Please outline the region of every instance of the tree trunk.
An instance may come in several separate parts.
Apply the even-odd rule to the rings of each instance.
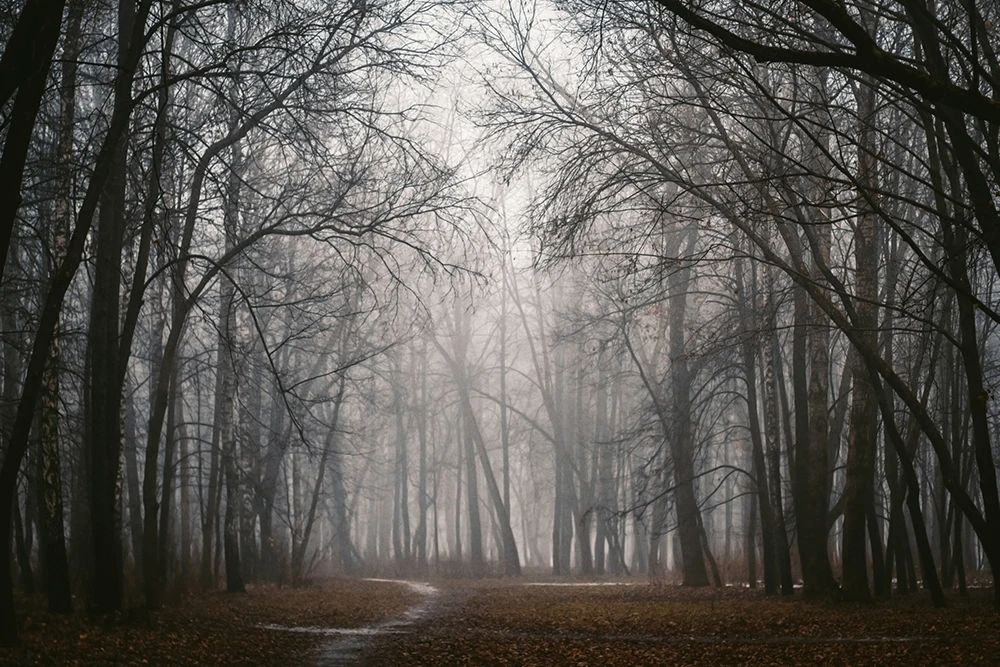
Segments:
[[[673,462],[674,492],[683,567],[683,584],[689,586],[704,586],[709,584],[699,527],[700,513],[695,494],[693,455],[694,448],[691,395],[692,373],[689,368],[684,328],[690,275],[690,264],[685,264],[685,268],[671,272],[668,278],[668,309],[671,387],[673,394],[673,417],[669,437]],[[665,256],[680,257],[680,232],[674,232],[675,239],[671,239]],[[687,256],[693,256],[696,236],[690,231],[687,250]]]
[[[456,563],[460,564],[463,556],[461,511],[463,454],[464,450],[464,409],[461,405],[457,409],[454,437],[456,452],[456,478],[454,524],[454,553],[453,557]]]
[[[27,596],[33,595],[35,591],[34,576],[31,565],[30,549],[26,540],[24,521],[23,521],[19,503],[15,503],[13,517],[15,529],[14,540],[15,538],[15,547],[23,592]]]
[[[770,435],[767,440],[767,453],[770,470],[771,497],[774,514],[773,522],[775,551],[782,595],[793,595],[793,584],[790,547],[787,536],[780,460],[781,450],[779,443],[778,410],[775,387],[779,381],[775,370],[779,363],[779,342],[777,336],[773,335],[770,340],[770,345],[766,348],[765,395],[765,414],[769,424],[767,428]],[[772,318],[772,331],[776,330],[775,320]],[[774,318],[773,308],[769,315]]]
[[[866,601],[871,598],[868,581],[867,555],[865,545],[867,516],[874,508],[874,485],[877,418],[875,398],[868,372],[859,354],[852,354],[853,396],[850,417],[844,496],[844,521],[842,541],[842,557],[843,561],[842,592],[847,600]],[[857,326],[873,348],[877,343],[875,302],[878,296],[877,291],[876,213],[867,198],[874,196],[877,185],[874,127],[875,104],[874,91],[868,82],[860,82],[856,93],[859,117],[858,182],[866,191],[859,194],[861,203],[854,236],[855,256]],[[872,557],[882,544],[872,542]]]
[[[202,521],[202,545],[200,573],[200,586],[203,592],[214,589],[216,580],[212,569],[213,541],[216,532],[221,484],[220,459],[220,452],[223,417],[223,402],[220,398],[226,388],[220,360],[217,364],[214,397],[214,410],[212,436],[210,447],[209,480]],[[147,507],[146,521],[148,530],[149,511]],[[262,517],[262,534],[264,530],[264,522]],[[151,604],[147,593],[147,605]]]
[[[167,416],[163,471],[161,487],[161,499],[159,515],[159,530],[158,559],[160,584],[161,590],[165,589],[168,583],[172,563],[171,552],[176,544],[175,536],[171,534],[173,501],[175,493],[174,482],[175,471],[179,462],[175,461],[177,447],[179,422],[183,421],[182,408],[183,399],[180,393],[178,379],[179,373],[175,370],[170,390],[171,397]]]
[[[4,52],[0,67],[4,104],[13,90],[10,85],[18,86],[12,107],[4,119],[6,135],[0,160],[0,255],[0,280],[3,279],[17,219],[17,213],[22,202],[21,192],[25,166],[38,114],[46,88],[50,68],[59,39],[65,0],[42,2],[30,0],[25,5]],[[20,64],[15,64],[15,59],[21,59]]]
[[[123,399],[125,403],[124,431],[125,443],[124,453],[127,489],[129,502],[129,528],[131,536],[133,555],[135,561],[137,574],[141,575],[143,538],[142,503],[138,470],[137,452],[136,415],[133,395],[127,389]]]
[[[417,421],[419,452],[418,450],[418,517],[415,538],[415,549],[418,568],[421,574],[426,572],[428,560],[427,555],[427,521],[428,502],[427,479],[428,472],[427,465],[427,413],[429,409],[427,394],[427,348],[425,340],[420,355],[420,359],[414,359],[413,367],[420,374],[419,389],[415,394],[419,397]],[[414,357],[417,351],[413,349]]]
[[[595,449],[593,455],[594,477],[597,490],[596,506],[594,510],[596,521],[594,548],[594,569],[597,575],[603,575],[606,570],[605,554],[606,544],[610,546],[610,537],[608,533],[609,523],[612,512],[612,478],[608,407],[608,395],[607,360],[601,356],[598,360],[598,378],[596,390],[596,409],[594,435],[594,443]]]
[[[41,401],[41,418],[39,464],[40,519],[39,524],[39,555],[45,574],[45,582],[49,612],[69,614],[72,610],[71,590],[64,534],[63,508],[59,450],[59,355],[58,342],[53,340],[50,363],[46,370],[45,387]]]
[[[305,557],[314,524],[317,508],[328,462],[332,453],[335,457],[339,440],[338,435],[340,411],[346,387],[346,376],[341,375],[336,396],[334,400],[333,414],[328,425],[329,431],[322,452],[310,501],[310,506],[304,524],[304,528],[301,540],[293,550],[292,571],[293,585],[300,585],[303,581]]]
[[[460,431],[459,438],[464,438],[466,446],[467,486],[469,494],[470,536],[470,554],[474,568],[480,571],[482,564],[481,528],[479,524],[477,474],[475,460],[477,452],[494,511],[495,519],[501,533],[505,574],[509,576],[520,575],[520,562],[515,539],[511,528],[509,508],[505,505],[486,450],[485,442],[474,411],[469,390],[469,375],[466,366],[466,357],[468,345],[468,315],[456,311],[453,341],[454,356],[450,355],[436,339],[431,340],[449,365],[460,396],[460,404],[464,419],[464,431]]]
[[[393,539],[395,558],[399,565],[408,565],[410,560],[411,542],[409,523],[409,502],[408,495],[409,473],[406,430],[404,422],[404,402],[400,385],[402,381],[402,373],[397,360],[394,359],[395,371],[394,403],[393,407],[396,430],[394,465]]]
[[[336,542],[337,553],[345,574],[350,575],[354,573],[355,567],[351,537],[350,524],[348,517],[347,495],[344,485],[344,476],[342,466],[342,452],[334,451],[331,456],[330,463],[331,471],[331,484],[334,508],[334,538]]]
[[[41,416],[39,470],[41,502],[40,540],[39,555],[45,571],[49,612],[70,613],[72,609],[70,581],[64,534],[62,487],[59,452],[60,378],[61,363],[59,341],[60,331],[57,323],[43,380],[44,387],[41,399]],[[70,3],[63,46],[59,92],[59,135],[55,158],[59,176],[52,229],[50,273],[65,259],[69,239],[69,227],[72,214],[72,164],[76,107],[77,61],[80,49],[80,29],[83,13],[83,3],[77,0]]]
[[[11,261],[7,280],[0,283],[0,298],[3,306],[0,310],[0,328],[6,334],[3,341],[3,399],[0,407],[3,411],[0,423],[5,441],[9,440],[17,402],[17,396],[23,385],[21,348],[23,344],[23,323],[18,315],[22,310],[22,299],[14,280],[23,279],[19,253],[19,229],[14,229],[10,244]],[[13,501],[13,517],[8,516],[7,521],[14,521],[14,544],[22,588],[26,594],[34,593],[34,579],[30,563],[30,552],[26,545],[18,488],[19,477],[15,477],[11,494]],[[10,557],[10,538],[9,533],[2,550]]]
[[[578,473],[579,491],[574,493],[573,511],[574,515],[578,561],[581,575],[592,576],[594,567],[591,543],[591,525],[593,517],[593,501],[592,497],[593,479],[587,479],[586,442],[584,424],[586,417],[583,407],[584,383],[583,367],[578,364],[574,389],[575,401],[571,423],[574,427],[568,430],[574,445],[571,449],[576,453],[576,469]]]
[[[37,331],[27,369],[25,384],[17,405],[17,414],[7,443],[0,478],[0,544],[9,543],[17,473],[26,451],[36,406],[41,390],[41,381],[65,296],[81,261],[100,195],[111,170],[119,142],[126,129],[131,108],[129,93],[142,46],[142,29],[134,29],[131,49],[126,63],[118,69],[115,80],[114,110],[95,162],[93,172],[77,216],[77,223],[67,248],[66,257],[57,270],[40,313]],[[0,642],[11,643],[17,640],[10,568],[10,551],[0,548]],[[135,25],[143,27],[151,5],[150,0],[142,0],[136,8],[137,18]]]
[[[245,389],[246,399],[246,407],[242,412],[240,419],[243,436],[241,450],[242,469],[245,482],[242,488],[239,523],[241,563],[244,575],[249,582],[255,580],[258,575],[258,562],[259,558],[256,537],[256,494],[260,484],[261,426],[262,404],[262,389],[264,380],[263,365],[257,362],[256,354],[251,354],[250,359],[251,369],[248,384]]]
[[[742,260],[737,259],[735,265],[738,303],[742,322],[744,341],[741,347],[743,359],[743,376],[745,384],[748,421],[752,449],[753,497],[751,508],[749,544],[747,551],[748,558],[750,587],[756,587],[756,552],[754,524],[757,519],[752,515],[759,511],[762,535],[764,581],[765,595],[773,595],[778,593],[778,561],[775,545],[776,529],[768,492],[767,469],[765,461],[758,405],[756,359],[757,351],[752,336],[756,337],[749,321],[750,315],[745,305],[756,303],[755,295],[750,296],[744,288]],[[770,407],[765,401],[765,420],[767,424],[769,442],[771,442],[770,423]],[[770,366],[764,376],[764,391],[769,392],[768,372],[772,372]]]
[[[281,462],[288,444],[288,426],[285,422],[285,406],[277,383],[272,382],[271,386],[270,415],[268,432],[270,437],[261,462],[262,469],[261,482],[255,498],[255,509],[260,525],[260,570],[262,578],[272,581],[277,581],[280,575],[276,540],[273,530],[273,511]]]
[[[465,411],[463,423],[464,427],[462,438],[465,450],[467,505],[469,528],[469,552],[472,571],[474,576],[482,576],[484,572],[484,560],[478,489],[478,476],[476,466],[471,421],[475,416],[464,406]]]
[[[122,437],[121,425],[122,375],[119,365],[120,353],[119,343],[121,272],[125,228],[126,142],[122,141],[118,146],[108,183],[101,200],[96,239],[94,286],[89,335],[93,357],[102,361],[91,365],[90,393],[91,426],[89,442],[91,481],[91,507],[95,608],[102,613],[120,611],[123,593],[121,533],[116,520],[118,509],[116,501]],[[121,68],[127,59],[134,18],[134,4],[120,3],[118,17],[118,63]]]

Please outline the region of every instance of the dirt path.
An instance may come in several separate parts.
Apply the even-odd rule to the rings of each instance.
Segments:
[[[388,619],[378,624],[353,630],[346,630],[330,640],[320,647],[314,664],[318,667],[336,667],[366,665],[365,654],[373,639],[382,635],[406,633],[412,631],[420,624],[431,616],[442,604],[442,596],[439,590],[429,584],[409,581],[397,582],[423,597],[423,600],[406,610],[402,615]]]
[[[315,652],[315,660],[311,663],[319,667],[335,667],[367,665],[366,651],[377,637],[410,633],[415,631],[443,607],[455,604],[460,596],[453,591],[445,595],[437,588],[427,583],[401,580],[369,579],[365,581],[391,583],[396,584],[421,597],[420,601],[407,609],[401,614],[370,625],[359,627],[333,627],[268,624],[261,626],[270,631],[319,635],[328,637]]]

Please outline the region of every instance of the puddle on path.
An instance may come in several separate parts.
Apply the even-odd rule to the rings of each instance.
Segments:
[[[325,635],[332,637],[317,652],[314,664],[320,667],[335,667],[364,665],[364,652],[370,637],[381,635],[403,633],[410,627],[430,614],[436,605],[438,590],[429,584],[402,580],[378,579],[368,579],[368,581],[388,582],[405,586],[415,593],[422,595],[424,599],[401,614],[374,625],[356,628],[336,628],[312,626],[286,626],[271,624],[261,626],[268,630]]]

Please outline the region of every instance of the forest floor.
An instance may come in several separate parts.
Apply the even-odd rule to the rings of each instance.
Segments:
[[[192,595],[180,598],[156,613],[143,612],[121,618],[96,617],[80,613],[68,617],[47,613],[42,597],[20,602],[19,609],[29,608],[27,615],[21,617],[20,629],[21,643],[17,648],[0,648],[0,666],[25,667],[36,665],[81,666],[157,665],[161,666],[310,665],[312,655],[325,637],[316,633],[277,631],[272,626],[307,628],[363,628],[400,615],[421,601],[421,596],[390,582],[339,578],[296,589],[271,585],[248,586],[246,595],[218,593]]]
[[[992,605],[992,592],[979,590],[966,598],[950,597],[946,609],[936,610],[923,593],[865,605],[804,600],[800,597],[764,599],[762,592],[743,588],[701,589],[651,585],[508,585],[484,582],[442,586],[443,597],[452,599],[433,618],[405,633],[383,635],[371,644],[364,664],[375,665],[802,665],[1000,665],[1000,615]]]
[[[947,608],[936,611],[922,594],[864,605],[763,597],[761,592],[738,588],[694,589],[642,583],[558,584],[495,581],[440,581],[426,587],[373,580],[330,579],[307,589],[252,587],[246,596],[215,594],[188,597],[156,614],[112,621],[79,615],[68,618],[32,611],[22,622],[23,645],[16,649],[0,649],[0,665],[471,665],[907,665],[1000,665],[1000,614],[994,610],[991,592],[976,590],[968,598],[949,597]]]

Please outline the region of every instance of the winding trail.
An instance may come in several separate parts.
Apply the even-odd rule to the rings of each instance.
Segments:
[[[325,635],[331,638],[318,649],[313,664],[319,667],[336,667],[365,665],[365,650],[373,637],[389,634],[399,634],[407,632],[416,624],[431,615],[439,606],[441,595],[438,589],[427,583],[402,580],[378,579],[369,579],[369,581],[387,582],[402,585],[423,596],[421,601],[400,614],[373,625],[354,628],[342,628],[311,626],[288,626],[269,624],[262,627],[270,630]]]

